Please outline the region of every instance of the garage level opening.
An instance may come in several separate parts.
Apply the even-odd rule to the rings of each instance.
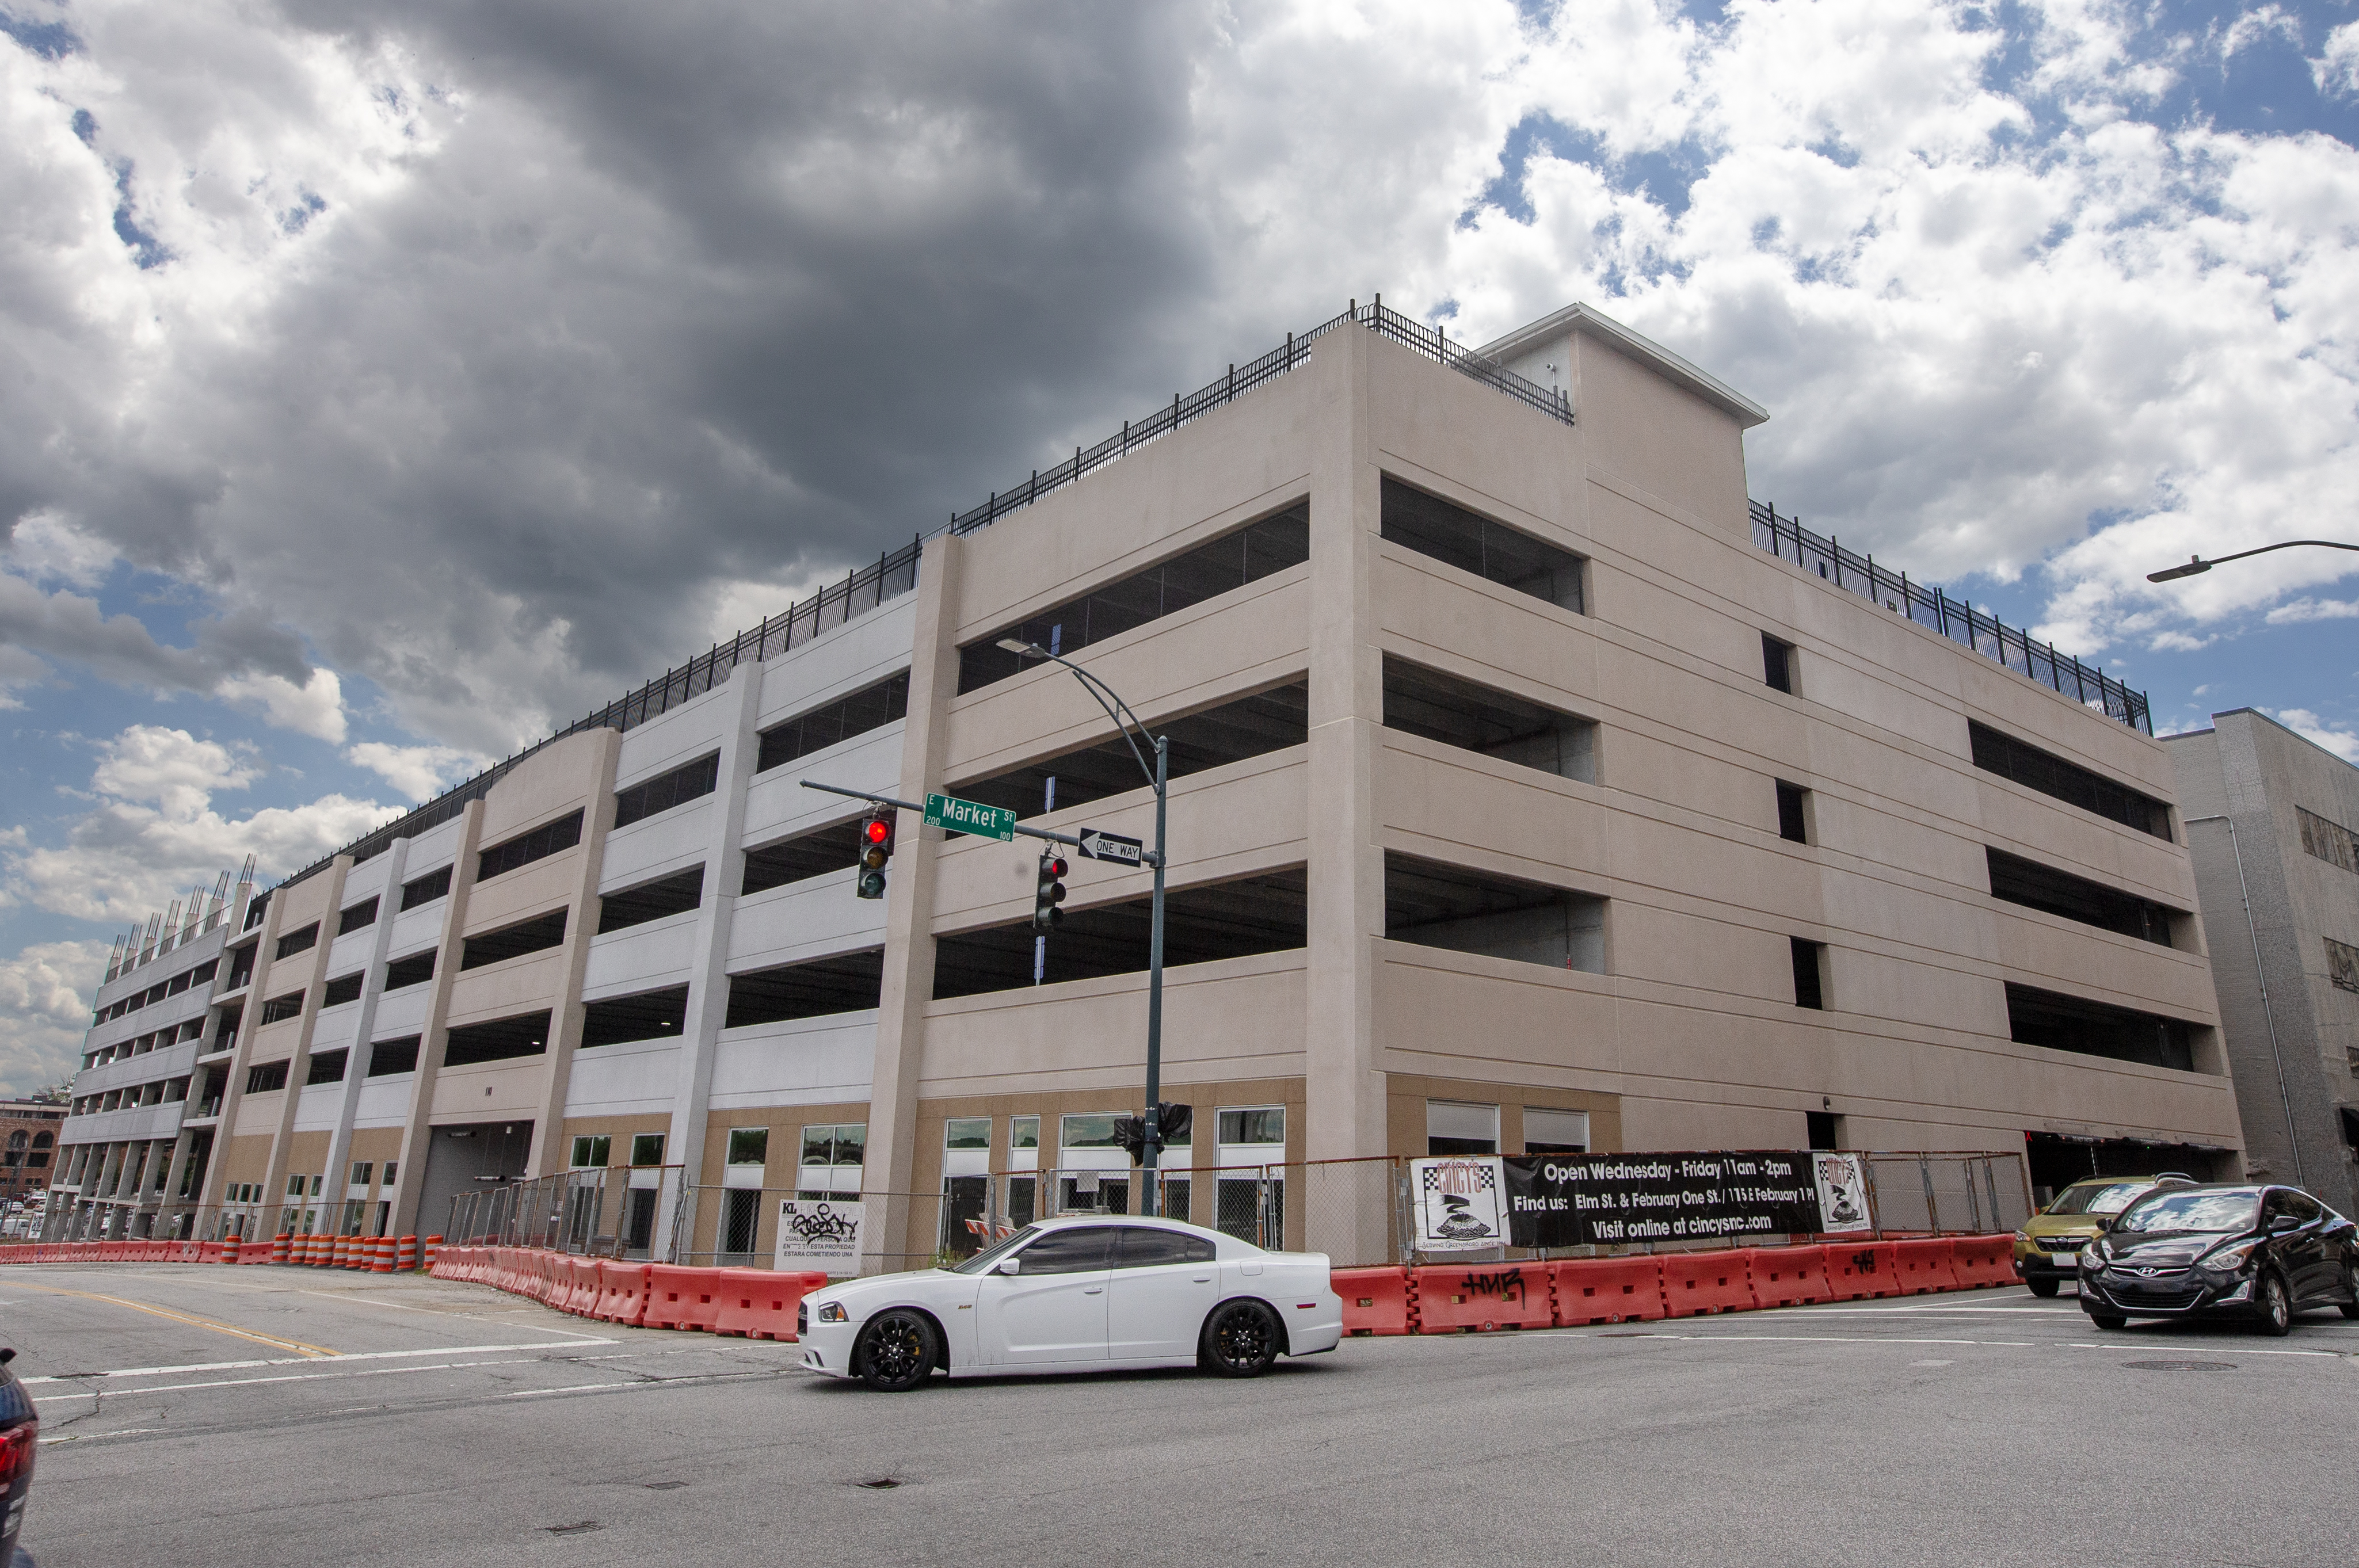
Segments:
[[[2185,1022],[2011,983],[2006,986],[2011,1038],[2017,1043],[2185,1071],[2193,1071],[2196,1027]]]
[[[1593,973],[1604,973],[1605,900],[1562,888],[1387,851],[1386,857],[1386,935],[1391,940]]]
[[[1166,892],[1166,968],[1299,947],[1306,944],[1307,879],[1301,867],[1266,875]],[[1150,899],[1068,910],[1065,921],[1047,941],[1043,983],[1143,972],[1149,968]],[[937,941],[933,994],[937,1000],[1034,985],[1036,930],[1027,922],[942,937]]]
[[[1383,660],[1384,723],[1386,727],[1500,760],[1590,784],[1596,784],[1596,722],[1388,654]]]
[[[1150,727],[1169,738],[1169,776],[1173,779],[1304,743],[1307,739],[1308,682],[1298,681]],[[1075,806],[1148,787],[1138,759],[1119,737],[987,778],[952,784],[951,792],[964,798],[1016,811],[1020,817]]]

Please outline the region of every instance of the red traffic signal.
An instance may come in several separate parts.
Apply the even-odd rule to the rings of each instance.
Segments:
[[[855,892],[859,898],[875,899],[883,897],[886,881],[885,872],[894,849],[896,816],[889,810],[880,809],[865,820],[861,828],[862,848],[858,864]]]
[[[1065,900],[1067,891],[1060,880],[1068,873],[1069,866],[1063,857],[1045,851],[1039,858],[1033,925],[1037,930],[1047,932],[1054,929],[1063,922],[1063,912],[1056,906]]]

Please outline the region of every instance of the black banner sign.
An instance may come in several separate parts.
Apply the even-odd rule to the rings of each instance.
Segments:
[[[1506,1156],[1503,1160],[1510,1243],[1516,1247],[1549,1248],[1711,1238],[1746,1234],[1817,1232],[1822,1229],[1821,1203],[1810,1153],[1794,1152],[1698,1152]]]

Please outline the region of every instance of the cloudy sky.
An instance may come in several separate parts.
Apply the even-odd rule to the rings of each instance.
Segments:
[[[1748,444],[1752,491],[2150,689],[2162,730],[2256,705],[2359,760],[2359,556],[2289,551],[2158,589],[2146,570],[2290,535],[2359,537],[2347,498],[2359,492],[2359,5],[1828,0],[905,5],[587,0],[349,5],[332,0],[0,0],[0,1091],[34,1089],[66,1072],[111,935],[250,853],[278,876],[1029,470],[1373,292],[1473,343],[1581,298],[1713,370],[1774,411]]]

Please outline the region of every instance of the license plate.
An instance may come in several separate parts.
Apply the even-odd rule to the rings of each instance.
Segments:
[[[2056,1252],[2051,1255],[2054,1262],[2057,1266],[2069,1268],[2077,1267],[2078,1252]]]

